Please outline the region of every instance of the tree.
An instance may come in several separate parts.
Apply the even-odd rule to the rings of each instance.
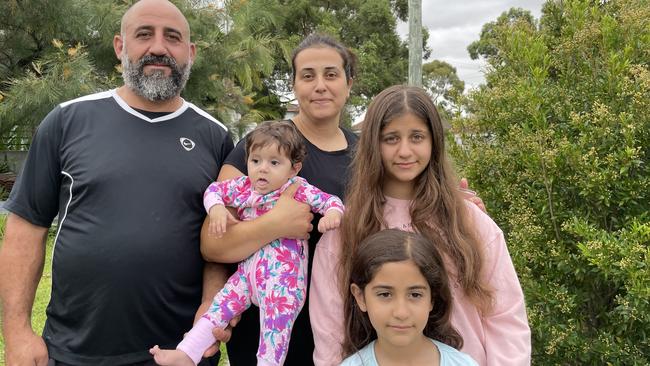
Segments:
[[[291,50],[308,34],[317,31],[330,33],[352,48],[359,58],[359,72],[354,84],[350,105],[352,109],[364,107],[374,95],[389,85],[403,83],[407,76],[407,46],[396,34],[396,18],[405,19],[407,0],[336,1],[280,0],[227,0],[219,2],[204,0],[175,0],[191,24],[193,42],[197,43],[198,55],[192,69],[192,75],[183,93],[185,98],[200,106],[231,127],[236,138],[260,120],[281,118],[292,84],[290,69]],[[121,17],[131,2],[126,0],[97,1],[85,0],[65,0],[44,3],[36,0],[10,0],[0,4],[0,79],[0,109],[1,133],[10,133],[4,140],[16,140],[18,130],[32,131],[48,111],[59,102],[91,92],[120,85],[119,63],[112,50],[112,37],[118,32]],[[63,63],[72,61],[73,56],[65,56],[68,48],[79,50],[76,61],[87,60],[83,67],[66,68]],[[424,31],[423,53],[427,58],[431,51],[426,46],[428,33]],[[53,70],[72,70],[65,80]],[[29,139],[32,133],[26,132],[22,140]],[[344,118],[349,124],[350,116]]]
[[[491,31],[482,33],[476,52],[486,57],[491,67],[487,77],[488,83],[469,96],[469,118],[455,120],[455,128],[463,132],[464,148],[455,148],[454,155],[489,206],[490,213],[504,230],[525,293],[529,319],[533,333],[533,363],[542,365],[575,364],[611,364],[644,365],[650,363],[650,215],[650,168],[647,163],[650,156],[650,70],[647,63],[650,58],[650,7],[642,0],[606,1],[567,0],[549,1],[544,5],[539,28],[526,15],[523,22],[489,23]],[[498,19],[511,19],[512,10]]]
[[[504,230],[526,297],[529,320],[533,334],[533,363],[543,365],[570,364],[611,364],[646,365],[650,362],[650,168],[647,163],[650,156],[650,72],[648,61],[650,57],[650,8],[644,0],[593,1],[568,0],[546,2],[538,28],[535,21],[504,22],[481,34],[482,47],[473,48],[490,62],[487,83],[469,96],[469,117],[455,121],[454,125],[463,135],[464,147],[455,147],[454,156],[490,207],[489,212]],[[498,19],[510,19],[511,10]]]
[[[98,46],[98,42],[101,38],[99,31],[104,29],[107,23],[106,18],[120,19],[116,13],[119,7],[94,4],[83,5],[77,0],[64,0],[57,2],[17,1],[13,0],[0,4],[0,47],[2,51],[0,58],[0,122],[1,148],[6,149],[19,149],[28,146],[37,125],[53,106],[65,100],[89,93],[113,84],[114,74],[110,67],[110,73],[98,73],[91,52],[101,54],[111,45]],[[70,20],[62,22],[61,18]]]
[[[535,19],[529,11],[519,8],[513,8],[501,14],[496,21],[485,24],[482,28],[480,35],[480,39],[471,43],[467,48],[471,58],[475,60],[481,57],[487,59],[500,58],[500,52],[504,49],[500,46],[500,42],[503,42],[503,37],[507,36],[506,30],[510,30],[517,29],[521,31],[526,30],[533,32],[536,27]],[[499,63],[495,60],[491,60],[491,63],[496,66]]]
[[[52,49],[51,40],[56,39],[73,39],[74,34],[80,35],[84,33],[83,25],[78,22],[60,22],[63,18],[69,16],[73,19],[86,17],[84,9],[75,6],[75,1],[65,0],[56,3],[52,2],[39,2],[39,7],[31,1],[8,0],[0,4],[0,56],[0,80],[5,80],[16,77],[23,73],[25,69],[30,67],[32,62],[45,55],[47,51]],[[6,86],[1,86],[0,90],[4,90]]]
[[[183,10],[190,22],[193,40],[198,46],[197,60],[192,69],[192,76],[183,94],[188,99],[200,105],[220,120],[228,125],[236,139],[249,129],[249,124],[256,121],[281,118],[283,111],[276,105],[269,108],[260,107],[260,101],[268,100],[268,96],[259,97],[260,92],[266,90],[265,78],[271,74],[278,60],[274,59],[274,49],[287,46],[278,37],[261,31],[266,24],[278,24],[276,11],[271,8],[255,6],[252,2],[232,1],[225,1],[222,8],[212,4],[199,8],[191,7],[186,4]]]
[[[465,87],[464,82],[459,79],[455,68],[446,62],[438,60],[434,60],[423,65],[423,86],[428,92],[439,107],[449,113],[454,109],[459,112],[461,97]]]
[[[121,85],[118,62],[112,47],[113,36],[118,33],[121,17],[129,5],[127,1],[62,0],[55,2],[9,0],[0,4],[0,47],[0,73],[3,83],[0,87],[0,132],[5,143],[15,147],[15,140],[29,141],[34,128],[57,103],[85,94]],[[197,44],[198,52],[189,82],[182,95],[202,107],[237,131],[241,129],[237,122],[255,119],[279,118],[282,114],[280,109],[255,109],[257,90],[265,90],[263,79],[271,73],[276,61],[273,57],[273,49],[279,41],[274,37],[256,32],[254,20],[261,23],[274,21],[275,14],[255,9],[241,1],[226,1],[223,7],[180,1],[175,1],[189,20],[192,31],[192,41]],[[269,100],[268,96],[262,96],[257,101]]]
[[[272,76],[266,80],[266,84],[269,92],[282,97],[289,95],[291,90],[290,51],[306,36],[313,32],[322,32],[330,34],[344,43],[358,56],[358,76],[355,80],[349,105],[352,109],[365,107],[372,97],[388,86],[405,82],[407,75],[408,48],[405,42],[401,41],[396,31],[397,19],[405,20],[408,1],[402,0],[355,0],[351,1],[297,0],[251,0],[250,4],[258,8],[272,9],[281,15],[278,23],[268,24],[264,30],[267,34],[274,34],[279,38],[287,41],[288,48],[277,48],[275,56],[277,62]],[[423,54],[428,58],[431,50],[425,46],[429,34],[423,30]]]

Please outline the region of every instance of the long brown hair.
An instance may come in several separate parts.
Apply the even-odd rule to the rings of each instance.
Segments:
[[[380,231],[370,236],[360,243],[352,261],[350,282],[355,284],[363,291],[367,284],[372,280],[383,264],[408,260],[412,260],[418,268],[430,287],[431,299],[433,308],[429,313],[428,320],[423,332],[425,336],[438,340],[460,350],[463,343],[462,338],[451,324],[452,295],[449,287],[447,273],[444,266],[443,259],[433,243],[421,235],[394,229]],[[368,314],[362,311],[356,303],[353,296],[348,288],[346,299],[346,306],[344,310],[346,329],[346,335],[343,347],[344,356],[348,356],[356,352],[377,338],[377,334],[370,321]]]
[[[382,129],[394,119],[409,113],[427,122],[432,136],[432,150],[429,165],[416,179],[414,195],[410,208],[410,215],[413,229],[435,243],[439,249],[450,261],[454,268],[448,268],[451,279],[458,281],[471,301],[483,313],[489,310],[492,303],[492,289],[480,278],[484,267],[482,249],[468,215],[467,208],[458,188],[458,182],[445,154],[445,144],[443,126],[433,102],[422,88],[399,85],[387,88],[375,97],[367,111],[352,165],[350,182],[346,195],[346,210],[341,227],[343,249],[340,266],[342,293],[346,294],[353,255],[359,243],[372,234],[388,227],[383,218],[383,207],[386,200],[382,189],[385,173],[379,148]]]

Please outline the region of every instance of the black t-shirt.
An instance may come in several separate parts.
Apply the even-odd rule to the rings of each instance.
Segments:
[[[348,170],[352,157],[352,152],[358,139],[356,135],[348,130],[342,128],[349,146],[344,150],[329,152],[320,150],[309,141],[303,137],[307,150],[307,154],[301,170],[298,175],[304,178],[311,184],[328,193],[337,195],[345,201],[344,194],[348,179]],[[242,315],[240,323],[233,329],[232,338],[227,344],[229,360],[232,366],[248,366],[257,364],[256,354],[259,342],[259,309],[254,305]],[[299,366],[312,365],[314,345],[313,338],[308,312],[309,287],[308,285],[307,300],[294,325],[290,342],[288,355],[285,362],[287,366]],[[243,138],[226,159],[225,164],[230,164],[247,175],[244,140]],[[316,228],[321,215],[315,215],[313,226],[314,230],[310,233],[309,246],[309,258],[313,258],[316,245],[321,235]],[[310,259],[308,266],[308,273],[311,278],[312,262]]]
[[[177,111],[152,119],[132,109],[113,91],[91,95],[59,105],[43,120],[36,133],[24,167],[5,206],[10,211],[39,226],[48,227],[58,213],[59,226],[53,251],[51,299],[47,309],[47,319],[43,333],[50,357],[65,363],[79,365],[116,365],[149,360],[148,348],[158,343],[162,348],[174,348],[191,327],[195,313],[201,301],[204,262],[200,252],[200,230],[206,214],[202,204],[203,191],[216,177],[233,144],[225,127],[202,110],[185,101]]]

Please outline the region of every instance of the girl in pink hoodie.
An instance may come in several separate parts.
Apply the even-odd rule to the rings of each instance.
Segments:
[[[342,346],[346,336],[343,322],[344,314],[354,306],[342,296],[350,291],[350,267],[359,243],[368,236],[383,229],[392,228],[418,232],[439,245],[438,249],[443,255],[449,278],[453,297],[451,322],[463,338],[462,350],[482,365],[529,365],[531,356],[530,333],[525,310],[524,297],[501,230],[489,217],[474,205],[464,200],[454,173],[447,160],[444,149],[445,139],[441,121],[431,99],[420,87],[393,86],[380,93],[370,105],[365,118],[352,166],[352,175],[346,196],[346,211],[340,231],[331,231],[324,234],[316,248],[309,305],[315,342],[314,361],[316,365],[338,365],[350,350],[343,351]],[[331,273],[339,273],[334,281]]]

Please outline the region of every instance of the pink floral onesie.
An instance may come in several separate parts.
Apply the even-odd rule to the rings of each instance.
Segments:
[[[237,271],[231,276],[220,292],[215,295],[211,307],[194,326],[187,336],[177,347],[191,357],[195,364],[199,362],[203,352],[216,341],[211,332],[214,327],[225,328],[230,320],[250,307],[251,302],[260,307],[260,337],[257,355],[258,365],[282,365],[286,357],[293,323],[305,303],[308,254],[307,241],[283,238],[271,242],[243,261],[239,263]],[[282,192],[296,180],[301,184],[294,196],[296,200],[309,204],[314,212],[324,215],[327,210],[334,209],[343,212],[343,204],[339,198],[328,194],[309,184],[301,177],[292,178],[278,190],[262,195],[254,191],[250,180],[246,175],[235,179],[212,183],[204,193],[204,205],[207,212],[215,203],[237,208],[239,218],[243,220],[251,220],[269,211],[276,203]]]

